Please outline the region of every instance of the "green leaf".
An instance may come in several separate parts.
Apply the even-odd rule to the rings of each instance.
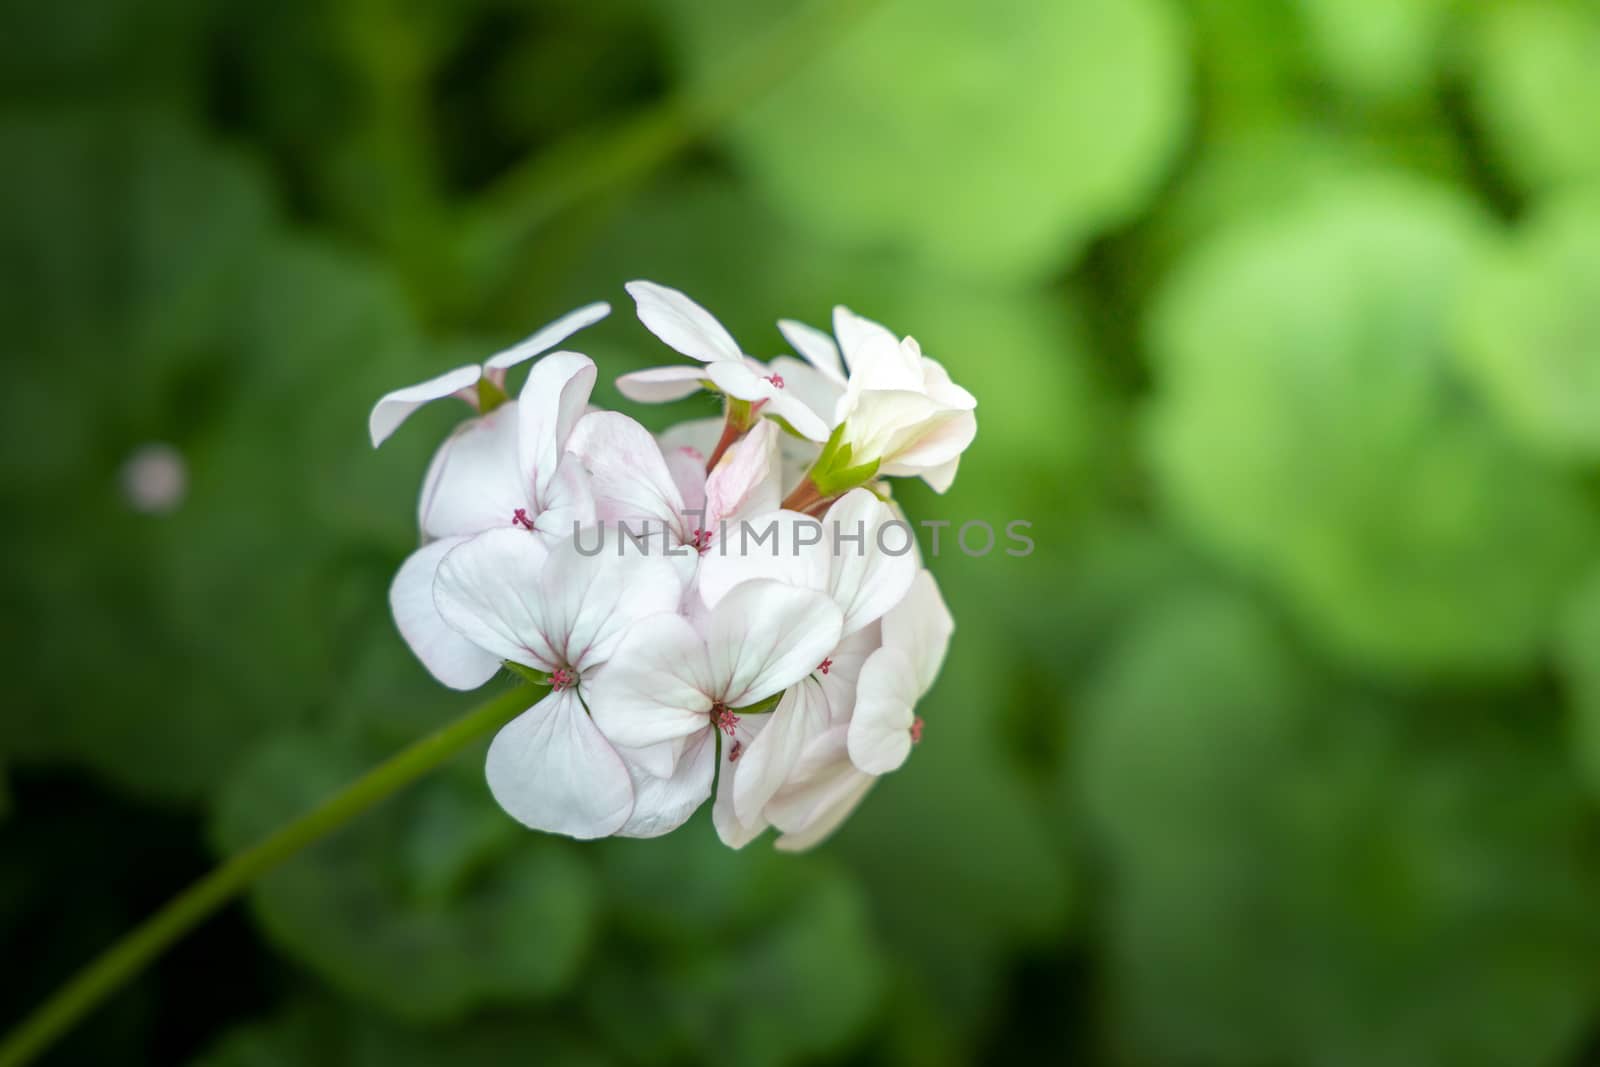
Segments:
[[[1472,104],[1500,167],[1526,191],[1539,191],[1600,178],[1600,137],[1595,136],[1593,116],[1600,111],[1600,12],[1591,4],[1561,0],[1528,0],[1517,4],[1480,4],[1471,53]]]
[[[1487,246],[1484,227],[1467,206],[1446,193],[1411,183],[1363,180],[1222,231],[1188,258],[1165,285],[1149,326],[1160,385],[1145,417],[1149,451],[1168,505],[1188,527],[1233,561],[1271,579],[1330,646],[1362,663],[1388,668],[1491,674],[1525,668],[1541,649],[1554,605],[1593,542],[1594,515],[1574,484],[1526,455],[1464,397],[1450,351],[1451,319],[1467,275]]]
[[[486,1002],[548,998],[571,984],[590,946],[596,921],[595,888],[588,869],[570,843],[528,832],[502,813],[489,797],[478,761],[422,783],[266,876],[251,893],[253,907],[274,942],[346,993],[403,1018],[422,1021],[454,1020]],[[266,744],[231,782],[216,812],[214,836],[223,850],[238,850],[359,774],[377,758],[369,749],[328,732],[285,735]]]
[[[1590,462],[1600,459],[1600,197],[1591,193],[1545,202],[1509,243],[1481,267],[1463,302],[1458,333],[1463,366],[1506,427],[1533,448],[1555,459]]]
[[[1083,0],[985,10],[980,17],[961,0],[888,0],[790,79],[739,110],[726,134],[730,145],[778,205],[796,221],[857,249],[891,247],[969,275],[1039,277],[1069,263],[1093,236],[1129,218],[1147,203],[1179,144],[1187,113],[1184,43],[1180,25],[1168,4],[1147,0],[1109,4]],[[756,30],[767,29],[782,3],[666,1],[662,18],[679,43],[690,82],[729,60]]]
[[[1130,628],[1091,685],[1077,744],[1071,803],[1082,815],[1106,877],[1105,949],[1109,960],[1115,1040],[1150,1062],[1410,1065],[1419,1063],[1560,1064],[1578,1053],[1600,990],[1590,963],[1600,928],[1591,905],[1600,877],[1588,840],[1587,815],[1547,715],[1452,707],[1432,722],[1419,711],[1345,696],[1284,641],[1282,624],[1237,596],[1220,590],[1169,598]]]

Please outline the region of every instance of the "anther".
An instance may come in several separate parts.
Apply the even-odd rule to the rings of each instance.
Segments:
[[[775,373],[765,378],[774,388],[782,390],[785,386],[785,382],[781,375]]]
[[[742,754],[743,750],[743,746],[742,741],[735,740],[729,750],[728,758],[730,763],[738,760]]]
[[[550,682],[552,689],[558,691],[566,689],[576,684],[577,680],[575,673],[561,667],[550,674]]]
[[[513,525],[518,525],[530,531],[535,530],[535,524],[527,515],[526,509],[522,508],[516,508],[513,514],[512,521]]]
[[[741,719],[722,703],[718,702],[714,704],[710,712],[710,717],[713,727],[721,730],[730,737],[734,734],[735,729]]]
[[[825,658],[817,669],[821,674],[826,675],[828,674],[833,664],[832,658]]]
[[[916,716],[910,728],[910,736],[913,744],[919,743],[922,738],[924,723],[922,717]]]

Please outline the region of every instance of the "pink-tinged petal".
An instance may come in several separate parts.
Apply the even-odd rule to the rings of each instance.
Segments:
[[[837,607],[825,595],[772,580],[759,580],[740,584],[719,601],[709,617],[706,645],[711,671],[720,695],[730,708],[751,705],[787,688],[815,670],[840,638],[842,617]]]
[[[866,659],[883,646],[880,623],[873,623],[854,634],[844,638],[828,658],[829,668],[826,672],[820,670],[812,677],[821,687],[828,701],[831,725],[847,724],[854,711],[859,676]]]
[[[497,657],[547,672],[565,666],[558,647],[554,647],[544,633],[545,621],[537,596],[540,574],[549,553],[540,539],[520,530],[504,529],[486,532],[455,547],[440,562],[434,588],[435,604],[446,623],[467,639]]]
[[[784,319],[778,322],[778,328],[797,353],[819,372],[842,387],[846,380],[844,368],[839,348],[832,337],[823,331],[797,321]]]
[[[746,749],[758,739],[770,715],[743,717],[732,740],[725,739],[721,747],[721,763],[713,812],[713,824],[720,839],[728,848],[741,849],[763,833],[770,825],[759,811],[747,819],[741,819],[735,810],[735,798]]]
[[[683,501],[685,515],[704,515],[707,477],[705,469],[706,457],[700,450],[687,446],[671,446],[664,434],[660,441],[663,459]]]
[[[767,804],[766,817],[786,835],[778,840],[778,846],[788,851],[809,847],[832,833],[877,779],[860,771],[850,762],[846,747],[846,726],[834,726],[811,741],[794,769],[791,781]]]
[[[844,635],[850,635],[880,617],[904,599],[918,571],[914,547],[914,532],[908,528],[884,528],[897,519],[886,505],[866,489],[853,489],[830,507],[822,523],[833,548],[831,556],[832,567],[827,591],[844,615]]]
[[[640,620],[676,611],[684,590],[678,573],[668,561],[658,555],[649,555],[612,531],[596,528],[554,544],[531,592],[543,635],[565,664],[585,674],[601,666],[611,657],[625,630]]]
[[[758,735],[743,748],[734,785],[734,810],[743,822],[757,821],[769,801],[787,782],[807,745],[830,726],[827,699],[820,685],[812,678],[805,678],[787,690]]]
[[[486,780],[495,799],[510,816],[534,829],[587,840],[612,835],[628,822],[634,803],[633,787],[625,763],[585,713],[575,689],[553,691],[532,708],[502,728],[491,743],[486,762]]]
[[[410,414],[428,402],[450,396],[477,383],[482,375],[481,368],[475,364],[455,368],[425,382],[388,393],[376,403],[369,416],[369,432],[374,448],[378,446],[391,435]]]
[[[707,379],[706,369],[701,365],[686,366],[667,366],[632,372],[618,377],[614,382],[618,390],[625,398],[641,403],[665,403],[685,398],[702,389]]]
[[[715,771],[717,744],[711,731],[707,730],[691,739],[677,760],[676,767],[670,777],[657,777],[630,761],[626,749],[622,754],[632,776],[635,800],[633,812],[629,820],[618,832],[619,837],[650,838],[664,835],[678,828],[710,797]]]
[[[778,429],[770,423],[762,422],[728,450],[704,482],[705,510],[705,528],[715,531],[722,520],[776,511],[781,498],[779,482],[780,464],[777,446]]]
[[[709,714],[715,699],[705,643],[688,621],[679,616],[661,616],[628,628],[607,662],[585,685],[585,696],[598,727],[617,745],[631,749],[647,771],[660,777],[669,777],[673,770],[670,750],[663,756],[662,743],[683,740],[710,729]]]
[[[686,541],[689,531],[684,528],[684,502],[655,440],[637,421],[615,412],[594,412],[582,418],[567,445],[581,460],[590,474],[598,518],[607,524],[626,522],[635,530],[647,524],[657,532],[664,526]]]
[[[858,682],[854,714],[848,725],[847,746],[851,761],[860,770],[877,776],[901,767],[909,754],[912,743],[911,730],[915,719],[914,706],[921,694],[915,670],[909,658],[898,649],[886,646],[871,656],[864,665]]]
[[[845,391],[843,383],[834,381],[808,364],[790,357],[778,356],[769,363],[770,370],[784,381],[783,395],[800,401],[825,424],[831,424],[839,402]]]
[[[941,467],[958,458],[974,440],[977,430],[975,417],[970,411],[943,412],[922,422],[912,432],[899,434],[879,473],[891,476],[918,476],[925,470]]]
[[[797,852],[809,849],[823,842],[839,828],[877,781],[876,777],[856,771],[843,771],[827,792],[831,802],[818,811],[802,830],[780,834],[774,845],[778,851]]]
[[[803,589],[826,591],[831,570],[830,550],[821,521],[792,511],[782,510],[730,522],[700,561],[699,586],[701,601],[712,609],[735,587],[745,582],[763,579],[774,580]]]
[[[519,471],[535,509],[544,508],[556,470],[578,421],[584,415],[596,378],[596,366],[588,357],[570,352],[556,352],[538,361],[531,370],[519,398],[517,435]]]
[[[924,569],[919,571],[905,599],[883,618],[883,645],[901,650],[912,664],[918,684],[918,695],[926,693],[932,686],[942,665],[955,627],[953,618],[930,571]]]
[[[412,553],[399,569],[390,588],[390,603],[397,627],[414,654],[437,680],[448,687],[459,690],[476,689],[489,681],[500,668],[501,660],[464,637],[446,623],[435,605],[433,590],[437,569],[442,558],[465,539],[456,538],[436,541]]]
[[[725,425],[724,418],[717,416],[689,420],[677,423],[656,436],[663,453],[685,449],[698,454],[702,471],[707,459],[719,441]]]
[[[737,343],[714,316],[680,291],[648,281],[628,282],[625,288],[636,301],[638,317],[647,328],[666,344],[682,354],[706,362],[742,359],[742,353]]]
[[[532,507],[520,474],[517,457],[517,405],[507,403],[486,416],[466,422],[442,444],[430,466],[419,505],[419,523],[425,535],[433,538],[471,535],[495,528],[511,528],[517,523],[516,510]]]
[[[489,368],[500,370],[509,368],[534,357],[552,348],[577,332],[605,318],[610,312],[610,305],[605,302],[595,302],[569,313],[541,328],[523,341],[489,358],[484,365]]]

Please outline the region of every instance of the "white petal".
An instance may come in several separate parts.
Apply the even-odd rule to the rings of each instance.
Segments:
[[[369,416],[369,432],[374,448],[382,444],[412,412],[430,401],[443,398],[475,385],[481,377],[481,368],[475,364],[455,368],[425,382],[388,393],[376,403]]]
[[[856,314],[842,304],[833,309],[834,332],[844,360],[848,362],[852,376],[857,372],[857,354],[864,350],[891,345],[898,346],[898,339],[894,333],[879,323]]]
[[[637,422],[616,412],[594,412],[582,418],[567,445],[581,459],[590,474],[598,518],[605,523],[627,522],[635,529],[646,523],[655,529],[665,526],[686,540],[683,500],[654,438]]]
[[[707,477],[705,469],[706,455],[698,449],[685,445],[671,446],[666,435],[661,435],[659,442],[663,459],[683,502],[685,514],[691,516],[704,515]]]
[[[769,801],[787,782],[807,744],[830,726],[829,709],[821,685],[808,677],[788,689],[757,736],[743,748],[734,789],[734,809],[742,822],[756,821]]]
[[[520,474],[535,509],[543,510],[559,462],[563,456],[575,425],[584,414],[596,379],[596,366],[588,357],[569,352],[556,352],[538,361],[531,370],[518,400],[518,457]]]
[[[702,468],[718,442],[725,426],[725,419],[719,416],[689,420],[678,423],[657,435],[663,453],[686,448],[697,453]]]
[[[920,476],[933,491],[940,494],[946,493],[955,480],[961,457],[957,457],[944,464],[922,470]]]
[[[942,665],[954,628],[954,622],[931,572],[924,569],[919,571],[904,601],[886,615],[883,621],[883,639],[886,646],[898,649],[906,655],[913,666],[920,696],[930,689]]]
[[[771,580],[758,580],[740,584],[719,601],[711,614],[705,643],[717,694],[731,707],[748,706],[785,689],[812,672],[839,641],[842,617],[837,607],[824,595]]]
[[[792,511],[782,510],[731,522],[700,561],[699,588],[703,604],[714,608],[737,584],[758,579],[769,579],[812,591],[827,591],[831,567],[829,551],[821,521]]]
[[[714,777],[717,745],[712,731],[707,730],[691,740],[677,761],[676,768],[670,777],[657,777],[629,760],[626,749],[622,754],[632,776],[635,801],[632,816],[618,832],[619,836],[645,838],[661,836],[679,827],[710,797]]]
[[[636,750],[649,750],[666,742],[688,738],[710,727],[709,714],[715,699],[705,643],[688,621],[678,616],[665,616],[628,628],[607,662],[586,685],[586,698],[599,728],[617,745]],[[656,749],[654,755],[635,753],[649,771],[662,777],[671,774],[670,756],[664,761]]]
[[[922,364],[924,383],[924,392],[933,400],[942,406],[962,410],[973,410],[977,404],[976,398],[967,390],[953,382],[947,370],[937,361],[928,357],[923,357]]]
[[[915,341],[909,348],[890,331],[878,323],[858,316],[841,306],[835,308],[835,330],[844,357],[850,368],[849,387],[853,390],[880,389],[922,391],[923,383],[920,349],[915,348]]]
[[[929,469],[943,467],[960,456],[976,437],[976,418],[970,411],[941,412],[925,420],[910,431],[898,435],[879,473],[892,476],[903,475],[916,476]]]
[[[721,521],[744,515],[759,514],[776,511],[780,500],[780,464],[777,446],[778,430],[773,424],[762,422],[753,428],[742,440],[730,447],[704,482],[706,528],[716,532]]]
[[[661,340],[680,353],[705,362],[725,360],[738,361],[742,359],[742,353],[737,343],[715,317],[680,291],[643,280],[628,283],[625,288],[636,301],[638,316],[645,326]]]
[[[664,403],[678,400],[691,395],[704,387],[707,377],[705,368],[697,365],[685,366],[666,366],[633,372],[620,376],[614,381],[618,390],[625,398],[642,403]]]
[[[489,531],[462,543],[447,553],[440,564],[434,587],[434,599],[441,616],[456,631],[496,657],[547,671],[564,666],[559,648],[553,647],[545,634],[541,607],[537,602],[540,574],[549,552],[539,538],[514,528]]]
[[[790,357],[778,356],[769,363],[770,369],[784,381],[783,395],[802,401],[825,425],[831,423],[837,408],[839,400],[845,391],[843,383],[837,383],[809,365]]]
[[[564,663],[583,673],[600,667],[611,657],[625,630],[639,620],[675,612],[684,591],[677,570],[663,557],[649,555],[615,532],[598,529],[555,543],[539,575],[532,606],[540,622],[539,630]]]
[[[759,811],[748,819],[740,819],[735,810],[735,796],[742,771],[744,750],[758,738],[770,715],[743,717],[735,733],[740,746],[736,758],[734,745],[725,741],[721,747],[721,762],[713,811],[713,823],[719,837],[727,847],[741,849],[764,832],[770,824]]]
[[[772,392],[762,410],[763,415],[782,419],[796,432],[808,440],[819,443],[825,442],[830,437],[830,426],[800,396],[790,393],[787,388],[778,389],[767,383]]]
[[[435,678],[448,687],[460,690],[476,689],[486,683],[500,668],[500,658],[480,648],[448,625],[435,606],[433,590],[437,569],[442,558],[465,539],[456,538],[436,541],[412,553],[400,567],[390,588],[390,604],[398,629],[412,651]]]
[[[820,671],[811,677],[821,686],[828,701],[831,725],[847,724],[854,712],[859,675],[868,657],[883,646],[880,624],[873,623],[854,634],[844,638],[829,656],[829,670],[825,673]]]
[[[597,520],[596,505],[588,475],[579,457],[568,453],[562,457],[544,490],[536,512],[532,516],[535,531],[550,544],[574,536],[575,532],[594,525]]]
[[[843,387],[846,378],[839,348],[830,335],[803,323],[787,319],[778,321],[778,328],[797,353],[824,375]]]
[[[555,691],[501,729],[489,747],[485,775],[494,798],[507,813],[533,829],[589,840],[613,834],[628,821],[633,805],[633,789],[625,764],[586,714],[574,689]]]
[[[742,360],[737,362],[731,361],[720,361],[704,368],[706,375],[720,391],[736,399],[754,402],[767,400],[776,391],[760,371]]]
[[[520,473],[517,457],[517,406],[507,403],[486,416],[465,423],[442,444],[430,467],[419,506],[419,521],[425,535],[435,538],[476,534],[490,529],[514,527],[516,509],[532,507]]]
[[[897,649],[887,646],[869,657],[862,669],[857,688],[855,710],[848,727],[847,744],[850,758],[857,768],[869,774],[880,775],[897,769],[908,757],[912,743],[910,732],[915,718],[914,706],[921,693],[914,667],[908,657]]]
[[[486,361],[485,366],[492,369],[506,369],[549,350],[580,330],[606,317],[610,311],[610,305],[605,302],[596,302],[577,309],[541,328],[522,342],[491,357]]]
[[[826,535],[832,543],[830,578],[828,592],[844,614],[844,633],[848,635],[879,618],[904,599],[919,569],[910,542],[914,540],[914,532],[903,528],[883,528],[896,519],[887,506],[866,489],[853,489],[830,507],[823,520]]]
[[[855,462],[865,462],[872,459],[890,460],[901,445],[915,440],[931,420],[955,413],[946,413],[920,392],[901,389],[875,389],[856,391],[853,379],[852,390],[841,401],[840,421],[845,423],[844,440],[852,445]]]
[[[788,852],[798,852],[814,847],[835,832],[877,781],[876,777],[856,771],[843,771],[828,793],[829,803],[821,809],[798,831],[782,833],[775,843],[776,850]]]

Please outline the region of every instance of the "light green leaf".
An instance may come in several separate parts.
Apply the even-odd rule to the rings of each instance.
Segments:
[[[1537,450],[1556,459],[1590,462],[1600,459],[1600,196],[1590,193],[1544,203],[1511,241],[1482,267],[1462,302],[1458,334],[1463,367],[1478,385],[1483,398],[1514,434]]]
[[[1522,452],[1467,400],[1450,353],[1450,320],[1467,274],[1486,246],[1485,228],[1463,202],[1424,185],[1366,180],[1223,231],[1188,258],[1168,281],[1153,315],[1149,337],[1157,359],[1158,389],[1145,419],[1149,450],[1165,497],[1180,519],[1214,548],[1273,581],[1331,646],[1359,661],[1384,667],[1478,673],[1523,669],[1542,647],[1553,606],[1592,541],[1594,516],[1575,485]]]
[[[1045,5],[1004,3],[978,10],[959,0],[888,0],[798,74],[740,110],[726,134],[739,158],[790,217],[856,249],[901,249],[967,275],[1038,277],[1071,261],[1087,241],[1144,207],[1178,146],[1187,113],[1184,39],[1172,8],[1158,0],[1063,0]],[[664,4],[664,21],[681,47],[689,81],[728,61],[754,32],[765,29],[787,4],[673,1]]]

